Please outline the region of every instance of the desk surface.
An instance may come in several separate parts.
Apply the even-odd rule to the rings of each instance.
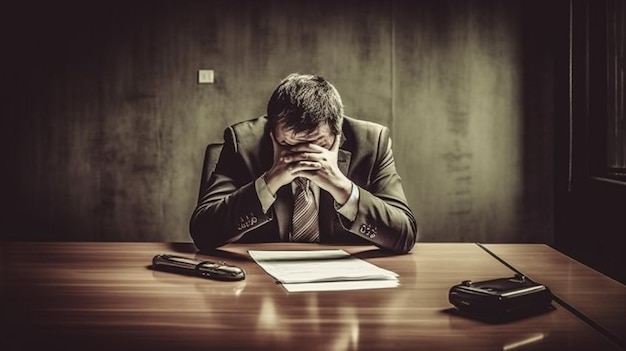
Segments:
[[[334,247],[309,244],[280,244],[230,245],[214,255],[196,255],[191,245],[159,243],[1,243],[0,249],[3,259],[1,271],[3,314],[5,350],[30,350],[45,347],[62,347],[73,350],[165,349],[176,350],[192,349],[345,350],[460,350],[619,350],[616,345],[561,306],[548,313],[505,324],[490,324],[461,317],[453,313],[447,298],[448,289],[462,280],[471,279],[475,281],[513,275],[511,270],[474,244],[441,244],[419,243],[411,254],[385,257],[372,247],[341,247],[375,264],[399,273],[401,287],[390,289],[332,292],[288,293],[244,254],[247,249],[317,249]],[[159,253],[177,253],[192,257],[224,260],[244,267],[248,277],[242,282],[220,282],[149,270],[152,257]]]
[[[489,244],[485,246],[488,250],[525,275],[550,287],[554,295],[573,308],[592,320],[617,338],[622,345],[626,345],[626,286],[604,275],[545,245],[539,244],[518,244],[514,245],[502,244]]]

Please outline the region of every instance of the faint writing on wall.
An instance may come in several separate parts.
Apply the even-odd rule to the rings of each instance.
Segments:
[[[470,149],[469,136],[469,118],[467,112],[455,110],[450,110],[448,114],[448,131],[451,138],[447,151],[443,156],[445,163],[447,176],[450,182],[450,186],[447,193],[449,206],[448,213],[455,215],[471,214],[473,204],[472,195],[472,181],[471,162],[473,154]]]

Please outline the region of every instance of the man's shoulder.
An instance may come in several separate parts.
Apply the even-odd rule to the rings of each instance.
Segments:
[[[363,120],[356,119],[351,117],[345,116],[344,118],[343,131],[347,139],[355,138],[354,139],[364,142],[375,142],[380,137],[383,132],[388,130],[388,128],[379,123]]]
[[[249,120],[241,121],[231,125],[230,128],[238,135],[245,135],[249,134],[258,135],[262,135],[265,131],[267,123],[267,116],[260,116],[262,117],[257,117]]]
[[[253,119],[238,122],[228,127],[226,134],[232,138],[236,148],[241,152],[244,150],[248,150],[254,152],[258,152],[260,147],[264,146],[265,130],[267,123],[267,119],[264,115]]]
[[[255,118],[238,122],[231,125],[230,128],[239,136],[248,134],[263,135],[268,122],[267,116],[261,116]],[[346,130],[359,133],[359,134],[365,132],[378,134],[386,127],[378,123],[354,118],[349,116],[344,116],[343,127],[344,131]]]

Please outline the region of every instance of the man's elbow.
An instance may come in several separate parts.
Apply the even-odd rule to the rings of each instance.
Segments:
[[[190,220],[189,229],[190,235],[197,249],[204,252],[212,250],[218,247],[217,243],[213,242],[210,235],[210,224],[198,212],[194,212]]]
[[[419,228],[413,216],[410,216],[408,226],[405,235],[402,236],[402,239],[397,247],[396,253],[401,254],[405,254],[410,252],[414,247],[417,241],[419,233]]]

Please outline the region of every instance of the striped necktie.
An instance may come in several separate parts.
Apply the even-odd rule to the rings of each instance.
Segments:
[[[292,230],[291,241],[298,242],[319,242],[318,211],[311,189],[309,187],[309,179],[299,177],[294,180],[296,183],[296,190],[292,223]]]

